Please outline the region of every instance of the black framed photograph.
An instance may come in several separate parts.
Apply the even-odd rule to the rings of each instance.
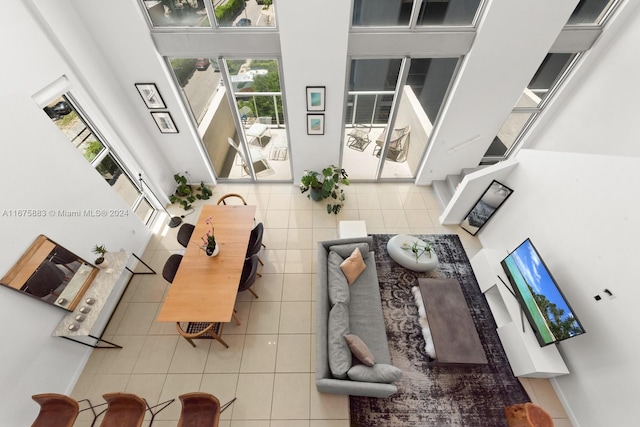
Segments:
[[[307,111],[325,111],[325,104],[326,86],[306,86]]]
[[[324,135],[324,114],[307,114],[307,135]]]
[[[470,234],[475,236],[479,231],[489,220],[499,208],[514,191],[494,179],[492,182],[466,216],[460,226]]]
[[[135,85],[147,108],[150,109],[160,109],[167,108],[155,84],[151,83],[136,83]]]
[[[150,112],[159,129],[161,133],[178,133],[178,130],[169,112]]]

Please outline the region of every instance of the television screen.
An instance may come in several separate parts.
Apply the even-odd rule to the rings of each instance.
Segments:
[[[514,293],[519,301],[521,306],[533,329],[540,345],[543,346],[563,340],[584,333],[584,330],[531,241],[527,239],[505,258],[501,263],[513,288]]]

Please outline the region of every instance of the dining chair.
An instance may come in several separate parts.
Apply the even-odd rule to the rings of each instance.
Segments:
[[[107,393],[103,395],[107,408],[98,414],[96,418],[103,414],[105,415],[99,427],[141,427],[147,410],[150,412],[151,416],[148,426],[152,426],[154,420],[156,415],[171,404],[176,399],[172,399],[150,406],[146,400],[135,394],[129,393],[116,392],[114,393]],[[157,407],[159,409],[154,411]]]
[[[220,197],[217,202],[217,205],[224,204],[222,205],[233,204],[237,204],[232,202],[235,198],[239,199],[242,203],[243,205],[247,205],[247,203],[243,196],[239,194],[235,193],[229,193]]]
[[[103,397],[107,403],[107,408],[104,412],[104,417],[100,425],[102,427],[140,427],[142,425],[147,407],[146,401],[142,398],[134,394],[126,393],[108,393],[103,395]]]
[[[257,255],[262,247],[266,247],[262,241],[264,233],[264,228],[263,223],[258,223],[252,230],[250,236],[246,254],[245,257],[249,258],[254,255]],[[258,255],[258,261],[261,265],[265,265],[264,264]]]
[[[197,347],[192,340],[206,338],[214,339],[218,341],[227,348],[229,348],[229,346],[221,337],[224,325],[224,322],[176,322],[176,328],[179,334],[189,342],[193,347]],[[241,323],[234,309],[232,316],[236,321],[239,326]]]
[[[254,284],[257,276],[262,276],[257,272],[258,266],[258,258],[257,254],[255,254],[245,260],[240,281],[238,289],[238,292],[242,292],[248,290],[255,298],[259,298],[258,296],[251,288]]]
[[[40,405],[40,410],[38,415],[32,424],[32,427],[72,427],[79,413],[79,404],[75,399],[61,394],[51,393],[44,393],[31,396],[33,400]]]
[[[178,231],[177,240],[182,246],[186,248],[189,242],[195,228],[194,224],[183,223]]]
[[[164,279],[170,283],[172,283],[174,279],[183,257],[183,255],[179,254],[172,254],[167,260],[163,268],[162,275]]]
[[[214,396],[208,393],[200,392],[193,392],[180,395],[179,398],[182,404],[182,410],[178,422],[177,427],[218,427],[221,413],[236,400],[235,396],[232,400],[221,406],[219,400]]]
[[[26,292],[27,292],[39,298],[45,297],[51,294],[56,294],[55,290],[65,281],[65,273],[52,262],[47,260],[44,260],[30,278],[26,281]]]

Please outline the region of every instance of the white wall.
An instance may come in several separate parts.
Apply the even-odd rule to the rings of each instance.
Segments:
[[[637,243],[640,239],[640,203],[629,190],[640,186],[640,159],[636,158],[523,150],[517,155],[518,165],[504,183],[515,191],[479,234],[483,247],[508,252],[529,236],[537,248],[586,330],[586,334],[561,342],[559,348],[570,371],[569,375],[556,378],[556,387],[576,425],[581,427],[624,426],[632,424],[629,416],[640,392],[640,371],[637,367],[637,356],[640,351],[640,326],[636,320],[640,289],[636,283]],[[606,287],[617,297],[609,300],[603,292]],[[599,293],[604,298],[597,303],[593,297]]]
[[[339,164],[344,112],[343,107],[346,81],[348,33],[351,3],[343,0],[328,0],[312,5],[308,2],[296,0],[278,0],[277,3],[282,52],[283,72],[283,79],[285,83],[287,113],[293,163],[293,183],[298,183],[305,169],[320,171],[329,164]],[[306,86],[326,86],[325,131],[324,135],[306,135]]]
[[[3,13],[10,17],[0,28],[4,66],[0,68],[0,126],[3,132],[0,147],[0,191],[2,198],[0,205],[0,276],[5,273],[39,234],[44,234],[91,262],[94,258],[90,251],[94,244],[104,244],[111,250],[123,249],[140,253],[150,236],[149,231],[131,211],[127,218],[69,218],[53,216],[48,211],[60,209],[127,209],[127,205],[88,163],[33,100],[32,95],[63,75],[67,76],[81,103],[86,100],[97,126],[108,131],[107,123],[86,96],[87,92],[67,62],[48,41],[21,1],[10,1],[3,5]],[[0,331],[1,351],[0,382],[2,389],[0,403],[0,425],[30,425],[38,412],[38,405],[31,400],[31,395],[44,392],[70,393],[89,353],[89,348],[50,335],[67,312],[0,286],[0,321],[4,326]],[[46,218],[18,217],[12,213],[21,209],[44,209],[48,213]]]
[[[613,18],[608,23],[602,35],[581,61],[575,73],[577,78],[571,78],[563,87],[552,103],[545,110],[535,128],[524,142],[523,147],[555,151],[566,151],[587,153],[640,156],[640,145],[637,141],[637,133],[631,129],[637,121],[639,114],[636,89],[640,84],[640,60],[637,46],[640,39],[640,2],[626,1],[620,6]]]
[[[427,159],[418,176],[417,184],[429,184],[433,180],[443,179],[450,174],[458,174],[462,168],[476,166],[542,61],[579,0],[549,0],[529,1],[493,0],[488,3],[487,12],[480,23],[474,43],[469,53],[465,58],[449,99],[442,110],[440,123],[432,137],[427,153]]]

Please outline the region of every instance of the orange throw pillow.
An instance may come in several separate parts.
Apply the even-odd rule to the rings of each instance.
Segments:
[[[350,286],[352,284],[366,268],[366,265],[363,260],[360,250],[356,247],[349,257],[344,260],[340,265],[340,266]]]

